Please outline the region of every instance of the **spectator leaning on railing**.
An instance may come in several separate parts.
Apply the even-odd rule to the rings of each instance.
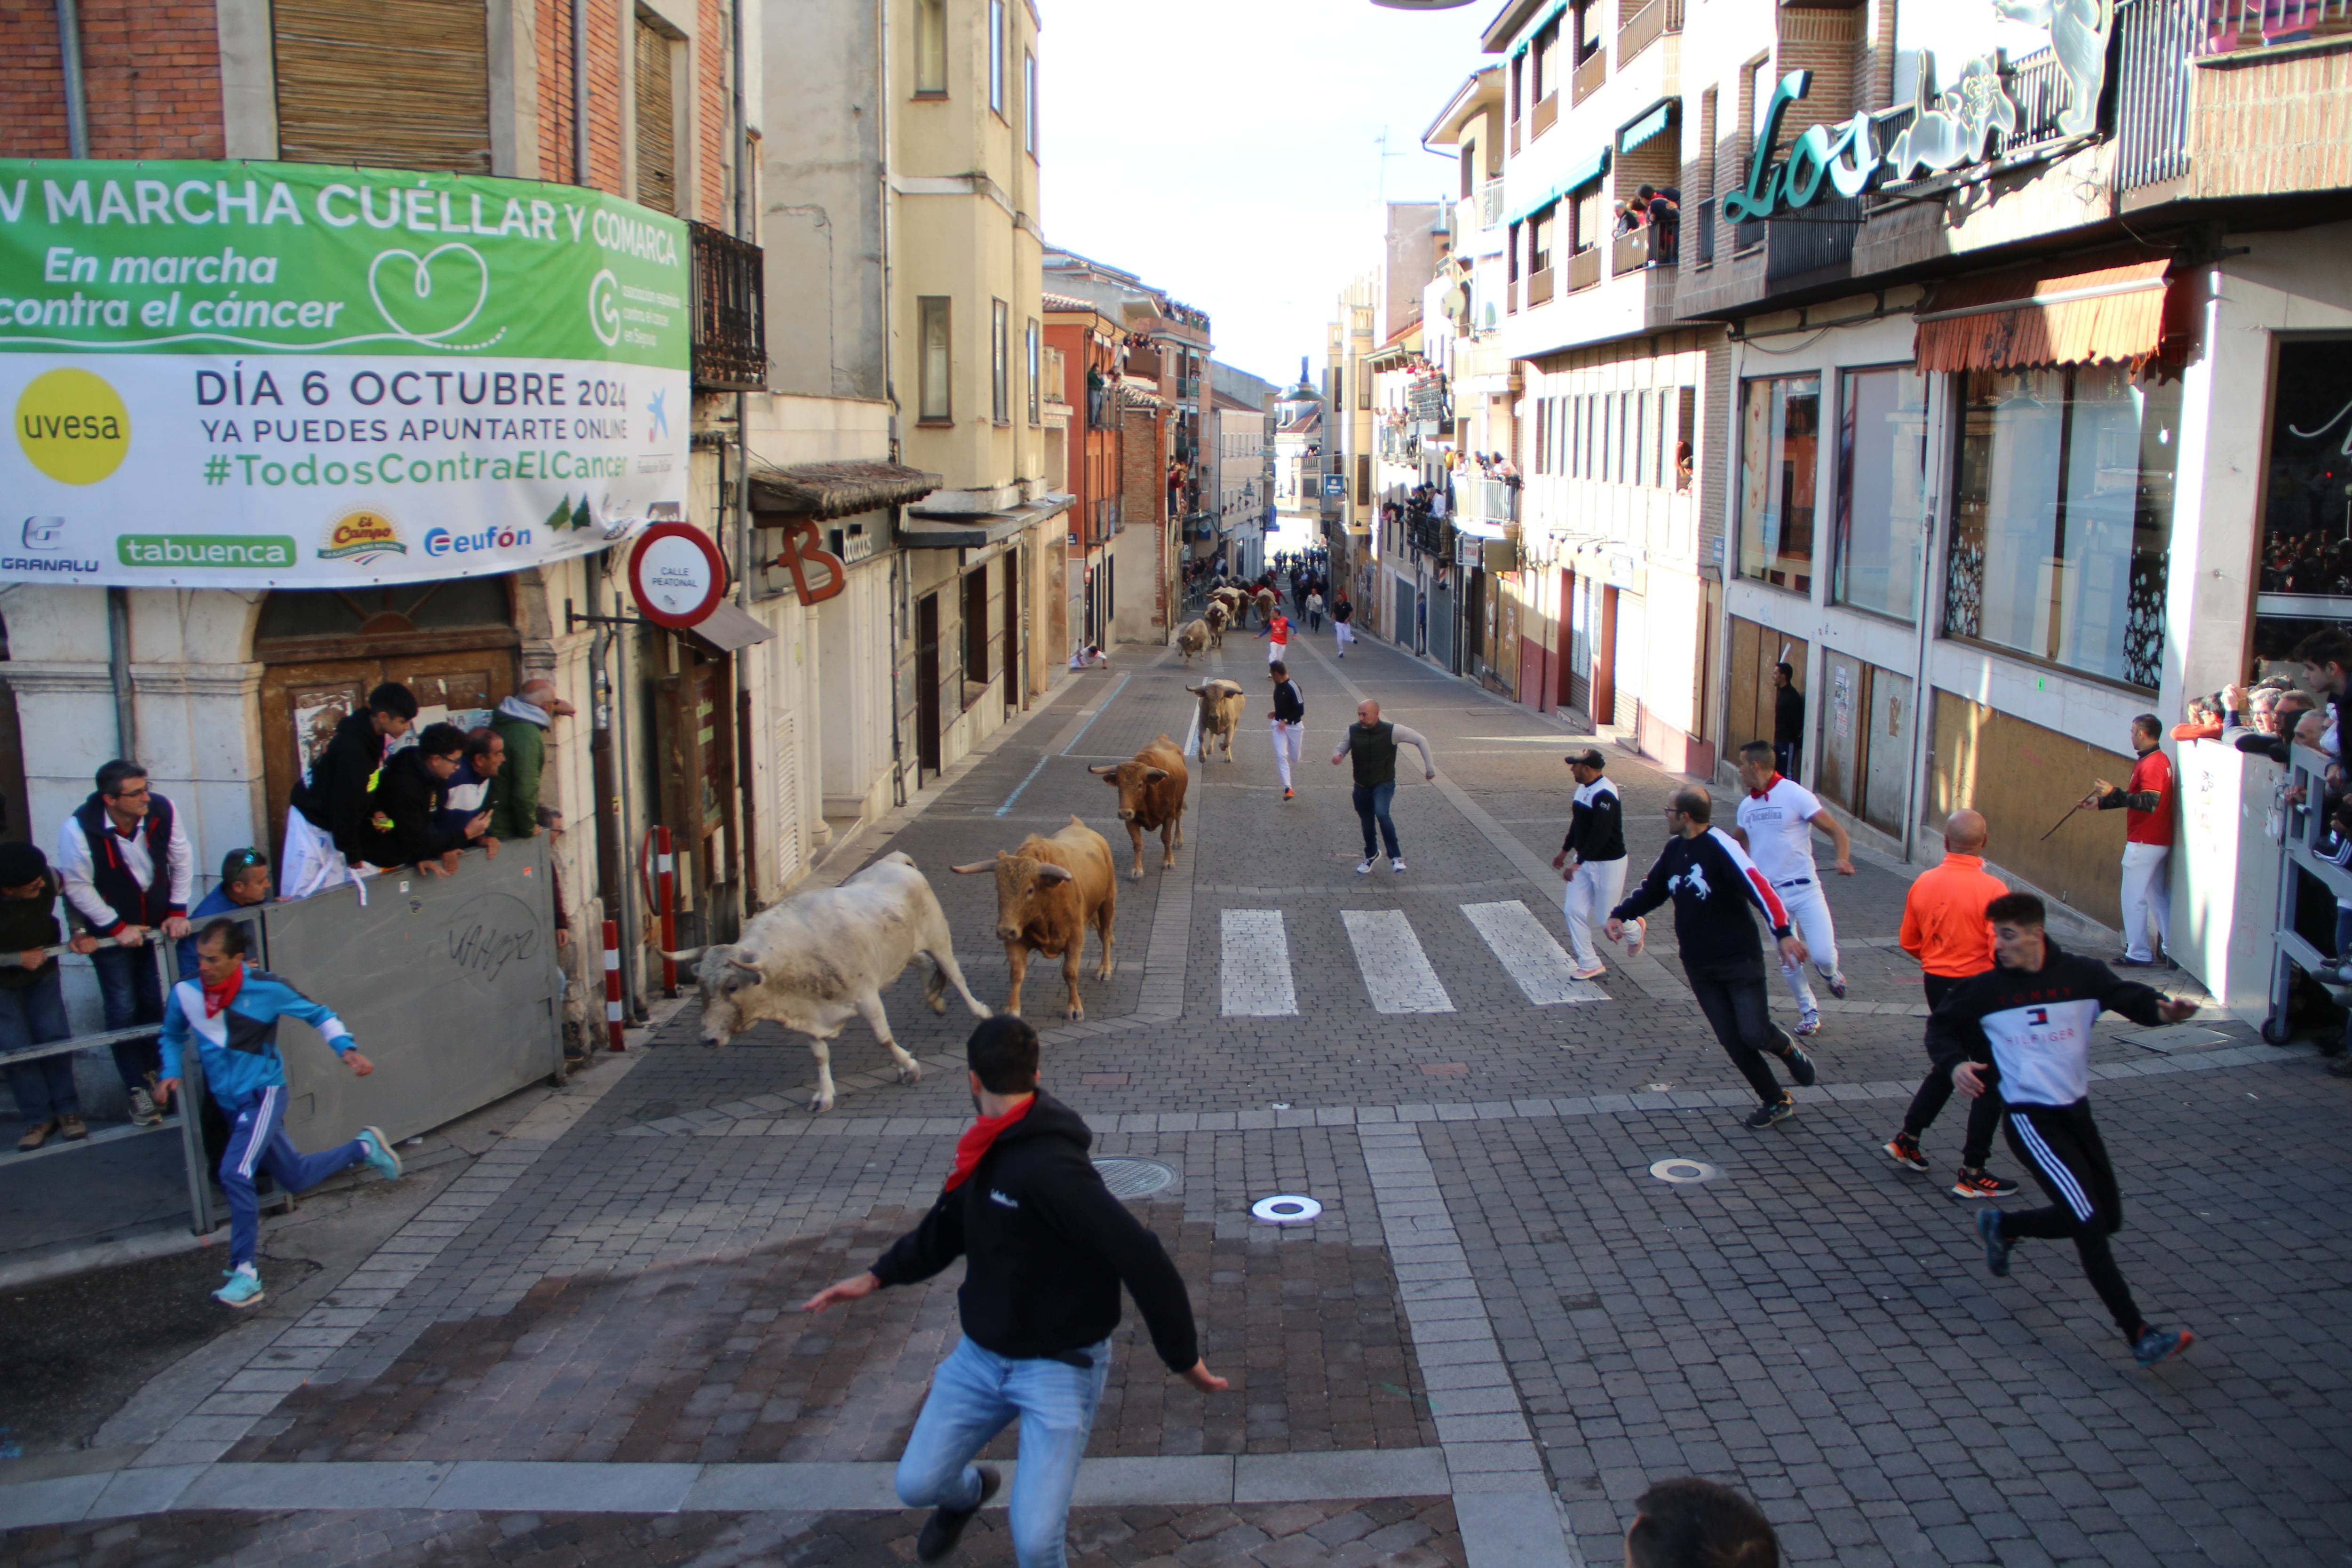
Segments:
[[[445,831],[463,831],[469,819],[487,811],[490,814],[490,824],[478,842],[491,859],[496,858],[499,842],[496,826],[498,784],[505,759],[505,742],[495,730],[486,727],[467,732],[462,763],[446,784],[446,805],[436,816],[436,826]]]
[[[419,710],[414,693],[403,684],[386,682],[371,691],[365,706],[345,716],[335,728],[327,746],[309,765],[289,796],[281,886],[287,899],[299,899],[355,876],[374,847],[373,800],[389,744],[407,733]]]
[[[169,799],[152,794],[144,768],[119,758],[99,769],[94,792],[60,828],[58,867],[67,900],[99,936],[115,938],[120,945],[91,953],[107,1027],[110,1032],[163,1021],[163,987],[152,954],[142,950],[148,933],[159,928],[166,939],[176,940],[191,930],[186,914],[194,879],[190,845]],[[152,1125],[161,1120],[155,1039],[152,1036],[113,1044],[112,1053],[137,1125]]]
[[[555,719],[572,716],[576,710],[559,697],[553,682],[541,677],[526,682],[520,691],[502,701],[490,725],[503,742],[506,760],[499,778],[494,782],[488,803],[492,815],[488,832],[502,840],[521,840],[539,832],[538,809],[541,801],[547,738]]]
[[[191,923],[200,926],[214,918],[233,915],[240,910],[257,907],[268,901],[273,889],[269,858],[260,849],[247,847],[230,851],[222,863],[219,883],[191,910]],[[182,938],[177,946],[178,978],[186,979],[197,973],[198,957],[194,934]]]
[[[459,770],[465,747],[465,734],[451,724],[428,724],[415,746],[395,753],[383,766],[382,781],[375,794],[374,837],[365,858],[379,866],[414,865],[426,875],[454,875],[464,849],[486,834],[490,813],[481,810],[456,829],[438,826],[436,818],[446,806],[447,783]]]
[[[63,941],[56,907],[62,888],[39,847],[28,843],[0,844],[0,1051],[11,1051],[70,1038],[71,1031],[63,1005],[58,960],[47,951]],[[6,1078],[26,1128],[16,1147],[22,1152],[37,1149],[54,1134],[70,1142],[87,1138],[73,1076],[71,1052],[9,1066]],[[73,951],[88,953],[96,948],[96,939],[79,932],[72,942]]]

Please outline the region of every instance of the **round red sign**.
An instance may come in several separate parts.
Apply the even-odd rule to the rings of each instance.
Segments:
[[[634,596],[646,618],[667,628],[683,629],[703,621],[724,597],[728,588],[726,568],[716,543],[703,531],[683,522],[667,521],[652,525],[638,539],[630,556],[628,576]]]

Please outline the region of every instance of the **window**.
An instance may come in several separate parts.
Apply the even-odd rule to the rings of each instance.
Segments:
[[[1911,366],[1843,372],[1841,380],[1838,477],[1834,503],[1832,598],[1837,602],[1913,622],[1924,539],[1927,480],[1926,380]]]
[[[918,299],[919,369],[919,423],[943,424],[952,422],[951,377],[952,365],[950,300],[945,297],[921,297]]]
[[[1603,181],[1596,180],[1575,193],[1571,196],[1574,226],[1572,250],[1579,252],[1592,249],[1606,234],[1607,226],[1603,217]]]
[[[1601,0],[1575,0],[1576,38],[1575,60],[1579,65],[1601,50],[1603,42],[1604,9]]]
[[[1692,486],[1695,466],[1696,412],[1696,387],[1686,385],[1678,389],[1676,395],[1675,437],[1672,455],[1674,463],[1675,489],[1687,491]]]
[[[636,195],[640,204],[670,215],[677,212],[677,168],[673,88],[673,41],[659,29],[640,16],[635,23],[635,138]]]
[[[1027,387],[1027,421],[1033,426],[1042,425],[1041,392],[1042,359],[1042,329],[1037,320],[1032,317],[1027,323],[1025,344]]]
[[[918,94],[944,96],[947,91],[947,45],[946,0],[917,0],[916,58],[916,90]]]
[[[1002,117],[1005,110],[1005,80],[1006,37],[1004,0],[989,0],[988,23],[988,44],[990,54],[988,68],[988,100],[991,110]]]
[[[1533,224],[1529,270],[1534,273],[1545,271],[1551,268],[1558,209],[1556,205],[1543,209],[1536,217]]]
[[[1555,20],[1537,33],[1528,53],[1530,86],[1529,97],[1532,103],[1539,104],[1559,91],[1557,52],[1559,40],[1559,24]]]
[[[2135,382],[2120,366],[2083,366],[2028,371],[1971,372],[1960,378],[1958,445],[1943,626],[1947,635],[1973,638],[2134,686],[2153,689],[2158,685],[2180,384]]]
[[[1037,158],[1041,141],[1038,100],[1038,75],[1036,57],[1033,51],[1024,51],[1023,89],[1024,92],[1024,149],[1032,159]]]
[[[1741,476],[1738,500],[1739,575],[1809,595],[1813,562],[1820,388],[1818,375],[1748,380],[1741,385]]]
[[[964,681],[973,684],[984,684],[990,678],[989,643],[990,632],[988,567],[985,563],[965,576],[962,621],[964,657]]]
[[[998,425],[1009,424],[1011,416],[1009,309],[1004,301],[992,301],[992,418]]]

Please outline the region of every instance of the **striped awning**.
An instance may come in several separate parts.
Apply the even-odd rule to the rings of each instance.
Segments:
[[[1527,53],[1535,37],[1562,13],[1567,7],[1569,0],[1554,0],[1553,4],[1545,9],[1538,18],[1522,29],[1519,40],[1509,51],[1509,58],[1516,60]]]
[[[1506,222],[1517,223],[1532,213],[1552,205],[1571,192],[1596,180],[1605,174],[1611,163],[1612,148],[1605,144],[1573,166],[1563,175],[1541,186],[1532,187],[1536,193],[1531,198],[1515,198],[1507,203]]]
[[[1669,98],[1662,100],[1621,130],[1616,139],[1616,149],[1620,154],[1629,152],[1667,128],[1673,121],[1678,100]]]
[[[2123,363],[2136,371],[2151,360],[2172,357],[2166,340],[2181,336],[2168,331],[2168,258],[2143,258],[2092,269],[2059,270],[2059,267],[2081,268],[2081,260],[1940,283],[1916,318],[1915,359],[1924,373],[2018,369],[2067,364]]]

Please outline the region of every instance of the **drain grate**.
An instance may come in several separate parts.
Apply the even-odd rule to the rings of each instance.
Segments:
[[[1094,1160],[1093,1163],[1112,1194],[1121,1199],[1131,1199],[1150,1195],[1165,1190],[1176,1182],[1179,1174],[1174,1168],[1160,1161],[1145,1158],[1118,1157]]]

